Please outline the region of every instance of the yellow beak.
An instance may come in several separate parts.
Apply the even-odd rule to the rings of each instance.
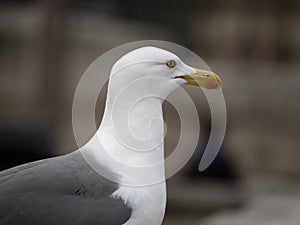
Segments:
[[[207,71],[194,68],[196,71],[196,73],[194,74],[189,74],[181,76],[175,77],[177,78],[181,78],[187,81],[186,85],[187,84],[190,85],[194,85],[206,88],[207,89],[221,89],[222,85],[221,80],[218,75],[210,71]]]

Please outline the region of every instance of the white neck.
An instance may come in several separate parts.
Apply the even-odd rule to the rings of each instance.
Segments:
[[[113,195],[113,197],[123,199],[125,203],[132,208],[132,215],[126,225],[144,224],[161,225],[164,215],[166,202],[165,171],[163,163],[159,166],[148,170],[146,175],[138,169],[127,170],[127,169],[115,164],[116,159],[128,165],[135,166],[149,166],[158,162],[164,162],[164,136],[162,106],[162,100],[158,98],[152,97],[143,99],[133,104],[129,113],[126,105],[117,106],[116,113],[114,117],[114,105],[110,95],[108,93],[106,106],[102,122],[96,134],[88,144],[90,153],[100,164],[110,168],[115,173],[121,176],[122,183],[129,184],[133,183],[137,184],[145,182],[145,178],[152,178],[163,181],[156,184],[139,187],[132,187],[121,184],[119,189]],[[129,142],[125,135],[128,135],[128,130],[118,126],[118,124],[123,124],[125,120],[128,124],[129,130],[134,137]],[[146,143],[147,148],[143,149],[144,151],[138,151],[139,145],[139,140],[136,144],[136,139],[141,140],[141,143]],[[95,146],[95,139],[99,140],[103,147],[99,148]],[[103,150],[110,154],[111,157],[106,157]],[[118,135],[115,130],[120,130],[124,132]],[[138,147],[135,150],[131,148]]]

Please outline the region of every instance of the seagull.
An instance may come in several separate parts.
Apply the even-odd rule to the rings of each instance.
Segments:
[[[155,163],[164,161],[164,133],[162,104],[164,99],[177,88],[184,84],[195,85],[208,89],[221,89],[221,79],[213,72],[194,68],[185,64],[178,56],[166,50],[151,46],[148,46],[132,50],[121,57],[112,67],[110,74],[104,114],[98,130],[86,144],[70,154],[29,163],[0,172],[0,225],[64,225],[68,224],[77,225],[161,225],[164,217],[166,204],[166,191],[164,163]],[[151,168],[146,171],[140,168]],[[150,165],[159,165],[154,167]]]

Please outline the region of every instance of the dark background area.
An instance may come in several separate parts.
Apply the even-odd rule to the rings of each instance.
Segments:
[[[300,224],[300,198],[300,151],[299,147],[300,83],[299,71],[300,41],[300,2],[296,0],[246,0],[174,1],[102,0],[52,1],[9,0],[0,2],[0,170],[30,161],[71,152],[77,148],[72,132],[72,102],[74,93],[79,80],[86,69],[96,58],[107,51],[124,43],[147,39],[153,39],[174,42],[184,46],[196,53],[222,78],[223,88],[228,114],[228,127],[221,153],[210,168],[201,174],[196,169],[209,133],[209,119],[207,105],[203,96],[192,96],[199,99],[200,118],[204,125],[200,128],[203,135],[199,144],[199,149],[186,167],[176,176],[169,180],[168,208],[164,224],[180,225],[193,224],[209,225],[278,224]],[[178,130],[178,120],[169,104],[165,102],[164,109],[171,114],[165,119],[170,127],[166,142],[166,148],[176,143],[176,135],[171,132]],[[103,100],[98,106],[103,108]]]

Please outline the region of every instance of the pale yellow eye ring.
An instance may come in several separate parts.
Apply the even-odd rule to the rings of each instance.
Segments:
[[[166,64],[169,68],[173,68],[177,65],[176,64],[175,60],[168,60],[166,63]]]

